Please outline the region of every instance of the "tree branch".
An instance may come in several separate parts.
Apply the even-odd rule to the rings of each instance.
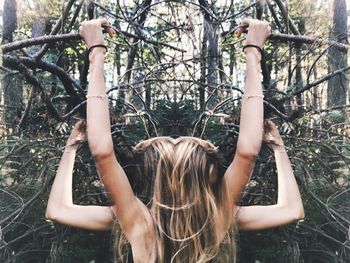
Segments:
[[[50,97],[46,92],[44,88],[35,76],[21,63],[20,62],[17,66],[17,68],[22,75],[24,76],[28,83],[32,84],[35,87],[41,92],[42,96],[42,97],[49,112],[52,117],[58,120],[61,120],[60,116],[58,112],[53,105],[50,99]]]
[[[68,94],[79,99],[81,102],[85,96],[85,92],[75,80],[60,67],[54,64],[42,61],[37,61],[33,58],[25,57],[19,58],[13,57],[15,56],[4,55],[3,58],[4,61],[8,61],[11,65],[15,67],[18,63],[22,63],[26,66],[33,69],[35,68],[39,68],[52,74],[57,76],[60,80],[64,86]]]
[[[13,42],[6,44],[0,46],[0,50],[4,53],[8,53],[8,52],[26,47],[34,45],[46,44],[50,44],[55,43],[59,41],[63,41],[82,40],[81,36],[77,33],[70,33],[66,34],[56,35],[51,35],[34,38],[27,39]],[[188,51],[174,46],[162,41],[152,40],[153,39],[148,39],[143,36],[138,35],[123,31],[113,27],[116,32],[125,36],[135,38],[135,39],[144,41],[146,43],[157,45],[161,45],[183,53]]]
[[[68,33],[68,34],[44,36],[40,37],[17,41],[6,44],[0,46],[0,50],[4,53],[30,46],[34,45],[38,45],[46,43],[54,43],[60,41],[68,41],[81,40],[81,36],[76,33]],[[272,33],[268,39],[273,40],[284,42],[290,42],[311,44],[315,43],[332,45],[344,51],[348,50],[350,46],[339,42],[326,40],[316,36],[300,35],[292,35],[280,33]],[[187,51],[161,41],[151,40],[144,37],[120,30],[116,28],[112,28],[118,33],[122,34],[128,37],[136,38],[150,44],[161,45],[165,46],[180,52],[185,52]],[[231,32],[222,32],[221,35],[226,35]]]
[[[62,12],[62,14],[58,20],[55,25],[52,29],[50,33],[50,35],[55,35],[60,31],[58,30],[63,29],[63,24],[66,17],[67,17],[70,10],[75,1],[76,0],[70,0],[67,4],[65,8]],[[36,60],[40,60],[46,52],[48,50],[49,46],[48,44],[45,44],[34,56]]]
[[[342,68],[333,72],[328,74],[320,79],[308,84],[302,88],[295,92],[289,95],[288,97],[292,97],[302,93],[307,90],[322,83],[323,82],[328,80],[329,79],[350,69],[350,66],[348,66],[343,68]]]
[[[0,48],[4,54],[5,53],[15,50],[34,45],[47,44],[51,44],[60,41],[81,40],[81,36],[79,34],[75,33],[68,33],[70,34],[53,35],[49,35],[33,38],[17,41],[2,45],[1,44]]]
[[[300,35],[293,35],[278,33],[272,33],[269,38],[271,40],[276,40],[285,42],[288,41],[298,43],[302,43],[311,44],[315,43],[333,45],[341,50],[346,51],[348,50],[350,46],[349,45],[334,41],[325,40],[321,38],[316,36]]]
[[[287,31],[290,28],[293,34],[296,35],[300,35],[300,33],[298,29],[288,14],[288,12],[285,7],[281,0],[275,0],[284,18],[287,25]]]

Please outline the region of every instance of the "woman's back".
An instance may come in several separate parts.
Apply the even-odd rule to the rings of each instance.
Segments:
[[[132,247],[134,259],[138,261],[147,258],[153,261],[155,251],[159,262],[206,262],[217,255],[219,246],[229,228],[232,217],[232,204],[228,198],[226,186],[222,174],[219,174],[219,160],[216,154],[216,149],[211,143],[192,137],[182,137],[175,139],[168,137],[160,137],[142,142],[135,147],[135,149],[144,152],[144,168],[146,179],[155,175],[152,204],[150,210],[143,204],[139,202],[142,207],[142,222],[137,223],[130,233],[125,233]],[[157,164],[149,161],[158,160]]]
[[[157,252],[158,246],[156,224],[153,219],[149,209],[141,202],[139,202],[144,212],[143,217],[144,222],[142,224],[140,221],[130,233],[125,233],[131,246],[132,252],[133,262],[137,263],[141,263],[162,262],[173,262],[180,261],[180,258],[177,259],[176,257],[176,253],[173,254],[174,259],[169,261],[168,257],[162,261],[157,261]],[[218,249],[226,236],[230,226],[228,222],[227,217],[220,210],[219,213],[215,215],[214,224],[216,229],[217,237],[216,242]],[[194,261],[185,261],[186,259],[182,258],[180,262],[207,262],[205,261],[198,260]],[[226,258],[231,258],[232,262],[234,261],[232,255],[226,255],[225,254]],[[218,259],[224,256],[222,255],[218,255]],[[181,250],[177,255],[180,256]],[[228,242],[226,245],[231,244]],[[228,241],[227,237],[225,241]],[[227,261],[221,261],[224,262],[229,262]]]

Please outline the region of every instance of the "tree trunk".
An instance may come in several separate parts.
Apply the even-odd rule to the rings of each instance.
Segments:
[[[47,27],[47,18],[43,16],[39,16],[34,22],[32,29],[32,33],[31,36],[33,38],[45,35]],[[35,46],[31,47],[31,49],[34,55],[35,53],[35,52],[39,51],[40,47],[41,46]],[[40,6],[38,6],[38,7],[40,11]]]
[[[295,71],[296,69],[295,77],[296,87],[296,91],[300,90],[303,86],[302,71],[302,63],[301,44],[299,43],[297,43],[295,47],[296,49],[296,66]],[[297,108],[298,110],[302,110],[304,107],[304,103],[302,93],[301,93],[296,96]],[[298,27],[298,31],[302,34],[304,33],[305,29],[305,24],[303,18],[301,18],[301,20],[299,23]],[[304,99],[306,99],[306,96],[304,96]]]
[[[203,23],[203,37],[201,45],[200,60],[200,83],[201,83],[199,87],[199,100],[200,110],[202,111],[204,110],[205,100],[205,86],[204,84],[206,80],[206,66],[207,46],[207,36],[205,32],[205,27]]]
[[[215,24],[208,21],[206,21],[205,24],[206,28],[205,33],[207,34],[208,42],[208,50],[207,63],[208,67],[207,82],[209,94],[209,96],[211,95],[213,96],[209,99],[208,104],[209,108],[211,108],[215,102],[217,94],[216,87],[218,83],[217,82],[217,76],[218,54],[218,46],[217,27]],[[214,93],[213,95],[211,94]]]
[[[207,87],[209,94],[209,99],[207,104],[210,109],[215,102],[215,98],[217,94],[216,88],[218,83],[217,82],[218,73],[217,69],[218,61],[218,33],[217,35],[218,28],[217,21],[214,21],[213,17],[209,14],[208,9],[210,9],[208,1],[203,0],[199,0],[198,2],[201,6],[202,14],[203,12],[204,28],[204,33],[203,42],[206,37],[207,43],[207,65],[208,69],[207,76]],[[212,9],[213,13],[217,12],[213,9]]]
[[[347,35],[347,9],[346,0],[334,0],[332,8],[333,18],[333,22],[331,31],[329,35],[330,40],[334,40],[339,42],[346,43],[348,42]],[[338,74],[329,80],[327,92],[328,96],[327,105],[330,107],[344,105],[346,104],[346,98],[348,87],[348,82],[345,74]],[[328,69],[329,73],[333,72],[339,69],[347,66],[347,52],[334,47],[329,47],[328,65]]]
[[[139,39],[135,38],[134,38],[128,53],[127,60],[127,64],[126,69],[124,75],[124,83],[130,83],[131,76],[132,70],[137,52],[139,47]],[[137,7],[137,9],[141,8],[146,10],[138,17],[140,18],[136,21],[141,27],[145,22],[149,11],[149,7],[152,3],[152,0],[144,0],[141,5]],[[125,98],[125,94],[123,90],[122,89],[119,93],[119,99],[124,100]]]
[[[27,123],[27,119],[30,113],[31,109],[34,105],[41,104],[41,102],[37,95],[38,91],[36,85],[31,85],[30,89],[31,90],[27,92],[27,94],[24,98],[23,102],[25,105],[25,109],[18,124],[18,128],[24,128]],[[32,33],[31,36],[32,38],[39,37],[45,35],[47,27],[47,18],[43,16],[39,16],[34,22],[32,29]],[[28,49],[30,54],[34,55],[35,54],[40,50],[40,46],[33,46],[29,48]],[[42,5],[38,4],[37,6],[36,4],[36,9],[41,13],[39,14],[44,14],[44,11]],[[36,71],[34,68],[33,73],[34,77],[36,75]],[[55,87],[55,85],[52,85],[52,91]],[[42,102],[45,103],[45,99],[43,97]]]
[[[11,74],[4,74],[1,85],[3,94],[3,119],[0,121],[5,124],[6,127],[13,127],[20,120],[23,107],[23,90],[22,86],[18,81],[18,76]],[[2,44],[8,43],[13,41],[13,34],[17,27],[17,5],[16,0],[4,0],[3,19],[3,29],[2,33],[3,35]],[[8,66],[5,60],[2,66],[7,67]]]

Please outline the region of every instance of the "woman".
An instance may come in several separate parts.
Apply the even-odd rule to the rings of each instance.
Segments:
[[[236,223],[240,229],[255,230],[283,225],[302,218],[304,214],[300,196],[287,155],[284,149],[283,142],[275,126],[269,120],[265,124],[265,136],[272,142],[277,164],[279,191],[277,205],[267,206],[238,207],[237,203],[245,186],[251,175],[263,136],[263,113],[262,92],[260,76],[260,49],[270,33],[268,23],[245,18],[243,22],[249,29],[245,51],[247,66],[247,73],[242,105],[239,136],[234,160],[222,176],[219,170],[219,163],[214,146],[206,141],[190,137],[181,137],[177,139],[162,137],[141,142],[136,148],[144,153],[144,175],[151,174],[155,177],[152,202],[148,208],[136,197],[122,168],[115,157],[110,130],[108,103],[103,73],[105,48],[101,27],[109,25],[106,19],[98,19],[82,23],[80,31],[89,49],[90,77],[87,104],[87,126],[89,147],[95,160],[97,169],[103,183],[113,202],[112,213],[109,208],[92,206],[82,207],[73,205],[71,197],[67,191],[67,197],[59,205],[57,191],[62,185],[71,192],[71,173],[74,156],[74,149],[69,148],[68,152],[63,155],[50,197],[46,217],[69,225],[91,229],[107,229],[111,227],[114,215],[132,248],[134,262],[206,262],[217,257],[220,245],[230,228]],[[235,31],[238,36],[242,33],[243,27]],[[109,35],[114,33],[108,27]]]

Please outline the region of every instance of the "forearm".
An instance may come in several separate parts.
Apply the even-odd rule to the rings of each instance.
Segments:
[[[46,213],[46,217],[52,219],[56,216],[55,215],[61,208],[73,205],[72,192],[72,176],[77,146],[71,146],[69,142],[67,142],[67,145],[63,154],[60,161],[59,165],[50,194],[47,207]]]
[[[237,214],[237,223],[240,229],[247,230],[258,230],[281,226],[300,220],[304,218],[304,211],[301,198],[289,159],[285,151],[282,143],[280,146],[273,146],[276,162],[278,174],[278,199],[277,204],[265,206],[254,206],[240,207]]]
[[[248,156],[256,156],[259,152],[261,145],[263,133],[263,106],[262,89],[260,69],[260,55],[257,50],[250,48],[246,49],[246,78],[244,92],[242,99],[241,115],[240,120],[240,128],[237,146],[237,153]]]
[[[296,213],[296,216],[302,218],[304,217],[304,213],[303,206],[299,190],[292,168],[290,161],[286,152],[283,145],[274,147],[274,151],[277,169],[278,175],[278,198],[277,205],[286,208],[293,213]]]
[[[97,48],[92,50],[89,57],[90,61],[90,67],[89,86],[87,100],[87,128],[88,140],[91,152],[94,156],[99,155],[113,153],[113,147],[110,129],[110,123],[108,101],[106,94],[106,88],[104,76],[104,50],[100,48]]]
[[[72,192],[72,182],[74,162],[77,148],[76,140],[68,140],[65,150],[61,158],[50,194],[45,215],[46,219],[70,226],[92,230],[108,230],[112,228],[113,222],[113,214],[110,207],[98,206],[86,206],[76,205],[73,203]]]

